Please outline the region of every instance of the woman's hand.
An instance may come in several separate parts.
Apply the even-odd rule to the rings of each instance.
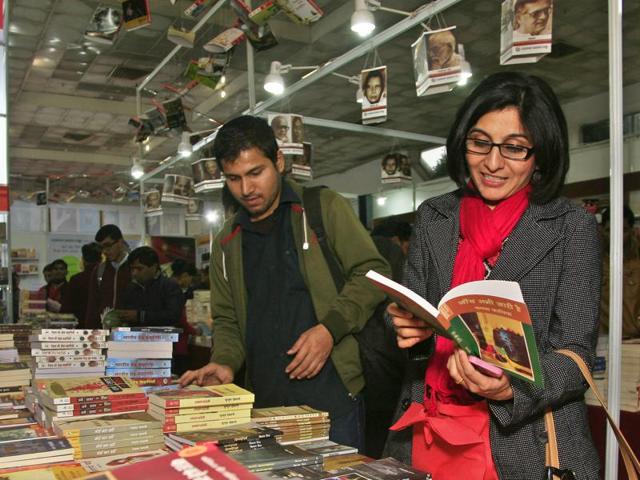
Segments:
[[[451,376],[455,382],[463,386],[472,393],[492,400],[501,401],[513,399],[513,391],[511,387],[509,376],[505,374],[498,378],[485,375],[479,371],[470,363],[466,352],[458,348],[448,360],[447,367]]]
[[[400,348],[409,348],[425,340],[433,335],[433,330],[422,320],[414,317],[413,314],[403,309],[395,303],[391,303],[387,308],[387,312],[392,318],[397,337],[397,343]]]

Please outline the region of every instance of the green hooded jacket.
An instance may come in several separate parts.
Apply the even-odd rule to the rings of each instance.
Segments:
[[[346,281],[343,291],[338,294],[318,241],[309,224],[302,204],[291,204],[291,218],[301,274],[310,293],[318,321],[328,329],[334,340],[331,358],[343,383],[351,395],[355,395],[363,389],[364,383],[357,342],[353,334],[361,330],[377,306],[386,296],[373,285],[364,277],[369,268],[390,277],[390,267],[377,250],[368,233],[356,216],[349,202],[338,194],[328,189],[322,189],[320,198],[324,226],[329,244],[341,264]],[[210,262],[211,302],[213,321],[213,348],[211,362],[228,365],[236,374],[245,361],[245,343],[247,304],[245,283],[243,278],[242,231],[239,225],[234,226],[235,216],[226,221],[221,232],[214,239]],[[301,200],[303,187],[291,181],[286,180]]]

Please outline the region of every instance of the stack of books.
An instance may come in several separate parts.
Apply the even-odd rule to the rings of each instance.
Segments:
[[[640,412],[640,343],[637,339],[623,341],[621,347],[621,372],[620,395],[620,409],[625,411],[634,412]],[[600,336],[596,351],[596,358],[593,373],[594,382],[596,386],[606,400],[608,392],[608,336]],[[600,404],[590,388],[585,395],[585,400],[588,405],[592,405],[599,406]]]
[[[358,448],[339,444],[330,440],[321,440],[319,441],[306,442],[297,444],[298,447],[308,452],[321,455],[324,458],[343,455],[358,454]]]
[[[19,442],[9,442],[0,444],[0,469],[6,469],[18,467],[25,467],[33,465],[52,464],[71,461],[73,460],[73,449],[66,439],[54,438],[38,438]]]
[[[15,346],[14,341],[14,337],[13,333],[0,333],[0,363],[18,362],[19,360],[18,352]]]
[[[21,323],[17,324],[0,324],[0,334],[13,334],[13,348],[17,351],[18,355],[28,357],[30,353],[30,347],[29,336],[32,330],[32,326],[28,324]]]
[[[35,329],[29,337],[31,344],[32,366],[33,375],[34,379],[92,376],[99,376],[104,375],[105,365],[105,356],[103,351],[106,346],[106,339],[109,332],[105,330],[58,329]]]
[[[44,291],[36,290],[24,290],[20,290],[19,317],[24,323],[41,325],[46,317],[46,295]]]
[[[364,480],[385,480],[389,479],[418,480],[431,480],[432,476],[428,473],[420,471],[402,463],[391,457],[370,462],[348,467],[332,472],[332,474],[324,478],[344,478]]]
[[[178,451],[187,446],[191,446],[200,445],[206,443],[213,443],[226,452],[236,451],[262,447],[272,443],[276,443],[275,436],[280,433],[279,431],[251,423],[247,423],[230,427],[217,428],[183,433],[169,433],[165,438],[165,443],[167,447],[174,451]]]
[[[285,445],[309,441],[328,440],[329,434],[330,422],[328,412],[317,410],[305,405],[295,406],[265,408],[253,409],[251,417],[251,421],[267,427],[273,428],[282,432],[277,438],[279,443]]]
[[[39,425],[34,422],[34,423],[30,425],[19,427],[14,426],[10,428],[0,428],[0,444],[25,441],[40,438],[55,438],[56,436],[52,430],[45,429]],[[23,414],[28,413],[25,409]]]
[[[100,457],[96,457],[91,459],[83,459],[79,461],[80,465],[88,472],[102,472],[106,470],[111,470],[126,465],[131,465],[143,461],[147,461],[154,458],[167,455],[169,452],[165,450],[154,450],[138,453],[127,453]],[[142,476],[137,480],[143,480]],[[62,480],[71,480],[66,478]]]
[[[46,428],[50,428],[59,423],[80,419],[90,419],[120,414],[146,411],[148,404],[148,399],[145,393],[127,377],[118,377],[101,376],[95,377],[66,378],[45,380],[34,380],[33,390],[37,401],[35,412],[37,421]]]
[[[29,368],[29,365],[23,362],[15,362],[11,363],[0,363],[0,393],[4,396],[8,397],[5,401],[9,401],[10,397],[15,396],[21,396],[23,387],[25,386],[29,386],[31,382],[31,372]]]
[[[182,329],[171,327],[120,327],[112,329],[107,354],[107,375],[127,376],[133,379],[138,379],[146,385],[160,385],[168,383],[171,378],[171,362],[173,350],[173,343],[177,341]]]
[[[157,392],[149,394],[149,414],[161,421],[165,433],[178,433],[232,426],[250,422],[251,410],[255,398],[254,394],[233,384],[205,387],[190,386],[183,389]]]
[[[303,466],[313,466],[321,469],[323,464],[323,459],[322,455],[311,453],[301,449],[296,445],[281,445],[277,443],[273,443],[260,448],[243,450],[227,453],[231,458],[240,463],[252,472],[263,472],[280,469]]]
[[[152,451],[164,448],[164,438],[160,422],[145,413],[129,413],[96,419],[71,421],[54,425],[54,432],[67,439],[74,449],[74,458],[79,459]]]

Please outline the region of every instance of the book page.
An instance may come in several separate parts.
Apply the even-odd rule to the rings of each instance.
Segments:
[[[440,335],[450,337],[445,328],[438,320],[439,312],[432,304],[422,297],[408,288],[372,270],[368,270],[366,276],[372,283],[382,290],[396,303],[402,308],[412,313],[414,316],[423,320]]]

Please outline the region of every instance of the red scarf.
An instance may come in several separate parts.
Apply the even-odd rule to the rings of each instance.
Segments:
[[[468,195],[462,198],[460,210],[460,241],[454,265],[451,288],[464,283],[483,279],[487,275],[483,261],[496,257],[500,252],[504,240],[508,237],[528,206],[531,187],[527,186],[490,209],[480,196]]]

